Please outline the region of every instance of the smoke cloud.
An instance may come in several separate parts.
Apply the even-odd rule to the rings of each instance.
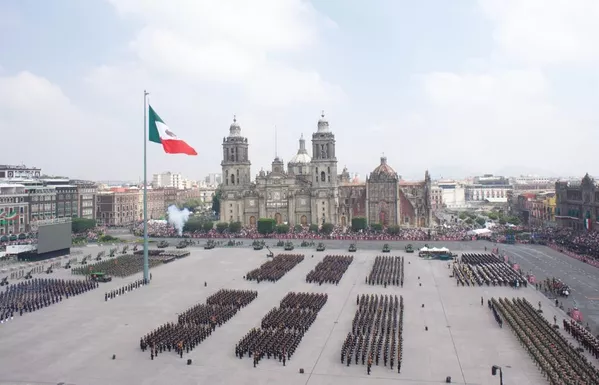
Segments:
[[[187,208],[181,209],[183,210],[178,209],[175,205],[168,206],[168,221],[177,231],[180,237],[182,235],[183,229],[185,224],[188,220],[191,213]]]

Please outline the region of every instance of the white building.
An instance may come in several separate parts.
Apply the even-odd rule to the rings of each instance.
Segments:
[[[466,190],[464,185],[456,181],[450,180],[443,180],[437,182],[437,189],[441,190],[440,194],[443,207],[452,208],[462,208],[466,207]]]
[[[495,176],[489,174],[479,177],[475,177],[472,183],[465,186],[465,197],[467,202],[476,202],[503,203],[507,203],[508,197],[508,192],[512,191],[513,187],[507,178],[500,176]]]
[[[0,165],[0,180],[5,181],[11,180],[28,179],[33,179],[41,177],[41,169],[33,167],[27,167],[23,165]]]
[[[187,189],[192,187],[193,181],[188,180],[178,173],[167,172],[159,174],[153,174],[152,185],[155,188],[168,188]]]

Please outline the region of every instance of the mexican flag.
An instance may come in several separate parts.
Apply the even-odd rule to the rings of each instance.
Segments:
[[[3,212],[0,212],[0,219],[2,219],[6,216],[6,212],[5,211],[1,211]]]
[[[4,218],[6,220],[17,220],[19,216],[18,215],[17,213],[13,211]]]
[[[149,141],[152,142],[162,144],[164,151],[170,154],[178,154],[197,155],[197,152],[183,140],[177,137],[174,132],[170,130],[170,129],[153,109],[150,105],[149,110]]]

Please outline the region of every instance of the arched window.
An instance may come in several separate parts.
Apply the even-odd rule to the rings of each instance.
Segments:
[[[230,184],[229,183],[229,174],[228,169],[225,173],[225,177],[226,185]]]
[[[234,185],[235,183],[235,176],[233,173],[231,176],[231,184]]]
[[[326,181],[326,175],[324,171],[322,171],[321,174],[321,181],[324,182]]]

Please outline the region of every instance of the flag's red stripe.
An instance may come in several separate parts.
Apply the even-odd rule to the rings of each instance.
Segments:
[[[161,139],[162,144],[164,149],[166,153],[174,154],[178,154],[197,155],[197,152],[185,142],[181,140],[169,140]]]

